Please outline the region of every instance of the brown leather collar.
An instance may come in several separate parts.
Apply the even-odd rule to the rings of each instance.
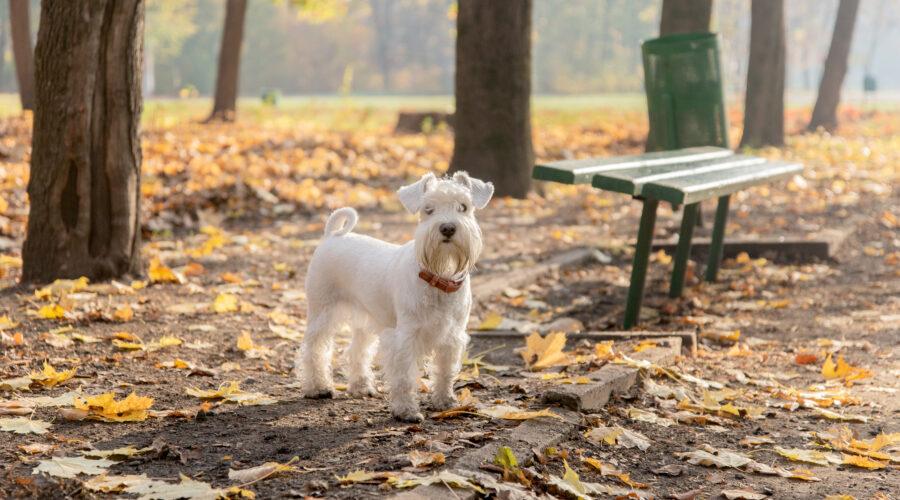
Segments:
[[[465,281],[465,277],[459,280],[448,280],[434,274],[426,270],[421,270],[418,275],[420,278],[431,286],[440,290],[446,293],[453,293],[460,289]]]

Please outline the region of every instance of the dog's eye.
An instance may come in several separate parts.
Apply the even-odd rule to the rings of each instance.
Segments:
[[[432,207],[425,207],[423,210],[426,215],[432,215],[434,211],[434,208]]]
[[[465,213],[468,209],[467,205],[465,204],[460,204],[458,207],[459,212]]]

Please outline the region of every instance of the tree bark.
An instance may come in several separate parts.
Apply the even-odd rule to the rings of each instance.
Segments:
[[[44,0],[35,56],[37,88],[34,118],[31,169],[28,191],[31,203],[23,255],[23,282],[46,282],[58,278],[88,277],[93,280],[140,274],[140,178],[141,158],[139,121],[142,104],[141,71],[144,0]]]
[[[496,195],[524,198],[530,189],[533,160],[530,113],[531,61],[531,32],[532,0],[500,1],[460,0],[458,5],[456,55],[455,97],[456,103],[455,141],[450,171],[466,170],[474,176],[494,183]]]
[[[382,90],[386,92],[390,91],[392,84],[392,63],[391,52],[393,5],[394,0],[371,0],[372,18],[375,31],[375,50],[377,63],[381,74],[382,84]]]
[[[810,122],[807,129],[813,132],[821,126],[830,132],[837,128],[837,110],[840,100],[841,87],[847,71],[849,54],[860,0],[841,0],[839,5],[830,47],[825,63],[819,87],[818,95]]]
[[[207,121],[233,121],[235,117],[238,92],[240,59],[247,5],[247,0],[227,0],[226,11],[219,55],[217,77],[213,109]]]
[[[660,36],[664,36],[682,33],[709,32],[712,9],[712,0],[663,0],[660,22]]]
[[[29,0],[9,0],[10,22],[13,54],[21,103],[23,110],[34,110],[34,73],[33,52],[31,42],[30,29]]]
[[[751,25],[750,48],[744,111],[744,130],[740,147],[780,146],[784,144],[784,98],[785,76],[785,38],[784,5],[783,0],[752,0],[751,9]]]

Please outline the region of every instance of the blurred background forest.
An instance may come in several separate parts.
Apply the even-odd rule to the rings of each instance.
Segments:
[[[324,0],[251,0],[247,9],[240,75],[240,95],[254,98],[271,89],[286,95],[321,94],[452,95],[453,89],[455,22],[456,3],[452,0],[351,0],[343,3]],[[588,94],[642,91],[640,40],[657,36],[661,2],[654,0],[539,0],[534,3],[533,86],[535,94]],[[147,6],[144,87],[145,95],[165,97],[207,95],[213,93],[225,5],[221,0],[148,0]],[[865,73],[875,77],[882,98],[900,92],[900,65],[896,64],[896,50],[900,45],[900,11],[893,0],[866,0],[860,7],[845,86],[845,101],[859,103]],[[791,102],[806,105],[814,99],[837,10],[837,0],[786,2],[787,88]],[[713,13],[712,30],[721,33],[723,61],[727,90],[732,96],[743,93],[749,46],[750,2],[742,0],[718,0]],[[16,81],[10,40],[9,11],[0,8],[0,93],[16,92]],[[36,38],[41,2],[31,1],[31,37]]]

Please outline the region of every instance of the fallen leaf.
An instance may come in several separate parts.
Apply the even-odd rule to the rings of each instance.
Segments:
[[[36,315],[41,318],[46,319],[60,319],[64,318],[66,312],[64,308],[58,304],[49,304],[41,307],[36,311]]]
[[[454,488],[472,490],[481,493],[486,493],[483,488],[464,477],[449,471],[445,470],[429,476],[422,477],[403,478],[395,483],[396,487],[401,489],[432,485],[445,485]]]
[[[206,483],[191,479],[181,474],[179,483],[172,483],[156,480],[151,480],[140,482],[127,486],[123,492],[141,495],[138,500],[167,500],[190,499],[216,499],[225,495],[229,490],[217,489]]]
[[[293,472],[298,469],[292,464],[299,459],[295,456],[293,459],[284,464],[276,462],[267,462],[259,466],[246,469],[237,470],[229,469],[228,474],[229,480],[236,481],[243,484],[247,484],[261,480],[283,472]]]
[[[132,475],[110,476],[106,474],[101,474],[83,482],[82,486],[90,491],[105,493],[110,493],[121,492],[126,488],[151,481],[145,474],[137,475]]]
[[[494,418],[510,420],[528,420],[538,418],[554,418],[562,420],[561,416],[551,411],[550,407],[541,410],[533,411],[525,411],[514,407],[502,405],[492,407],[479,409],[479,411]]]
[[[90,459],[83,457],[53,457],[49,459],[39,461],[37,466],[33,469],[32,474],[46,473],[52,476],[64,478],[74,478],[81,474],[90,475],[96,475],[105,473],[108,467],[115,464],[114,461],[103,459]]]
[[[565,365],[570,362],[570,357],[568,353],[563,352],[566,342],[566,337],[564,333],[560,332],[555,332],[542,337],[537,333],[532,333],[526,340],[526,346],[521,355],[527,365],[531,370],[536,371],[554,366]]]
[[[846,381],[858,380],[868,378],[872,376],[871,372],[866,369],[852,366],[845,361],[843,356],[839,356],[836,364],[832,359],[832,354],[829,353],[822,367],[821,373],[825,379],[842,379]]]
[[[159,258],[152,258],[149,264],[148,271],[148,276],[151,283],[176,283],[178,284],[183,283],[184,280],[173,272],[170,268],[162,264]]]
[[[386,471],[376,472],[372,472],[360,470],[356,470],[349,473],[344,476],[340,476],[336,477],[340,484],[369,483],[379,483],[385,481],[385,480],[396,479],[397,473]]]
[[[413,467],[420,467],[440,465],[444,464],[445,460],[445,454],[438,452],[430,452],[415,450],[408,452],[408,457]]]
[[[822,465],[837,464],[841,463],[840,459],[833,454],[823,452],[816,450],[794,448],[788,449],[777,446],[774,449],[776,453],[790,460]]]
[[[116,400],[112,392],[85,398],[75,398],[75,409],[89,412],[86,418],[110,422],[135,422],[145,420],[148,416],[147,410],[153,405],[153,398],[139,396],[133,392],[121,400]]]
[[[645,436],[637,432],[618,426],[609,427],[603,426],[591,429],[585,433],[585,437],[592,442],[610,445],[617,445],[626,448],[632,448],[636,447],[642,451],[648,449],[651,445],[651,441]]]
[[[38,420],[34,420],[23,417],[17,417],[15,418],[0,418],[0,431],[10,432],[18,434],[46,434],[52,423]]]
[[[498,328],[502,323],[504,318],[499,314],[494,312],[490,312],[484,319],[476,329],[484,331],[489,330],[494,330]]]
[[[212,306],[213,311],[217,313],[227,313],[239,311],[238,300],[235,295],[226,293],[220,293],[215,299]]]
[[[856,466],[857,467],[873,470],[883,469],[888,466],[888,462],[881,462],[864,456],[854,455],[842,454],[842,463]]]
[[[723,490],[721,493],[727,500],[762,500],[768,497],[768,495],[747,490],[737,489],[732,489],[728,490]]]
[[[44,362],[42,372],[34,372],[28,377],[33,381],[41,385],[48,388],[61,384],[70,379],[74,376],[77,370],[76,368],[59,372],[48,362]]]
[[[120,307],[115,310],[113,316],[114,320],[122,322],[132,321],[134,314],[133,309],[127,304]]]
[[[240,389],[238,381],[229,381],[221,384],[217,390],[202,390],[195,388],[187,388],[185,393],[203,399],[220,399],[225,401],[242,405],[264,405],[273,404],[278,401],[261,393],[251,392],[245,392]]]

